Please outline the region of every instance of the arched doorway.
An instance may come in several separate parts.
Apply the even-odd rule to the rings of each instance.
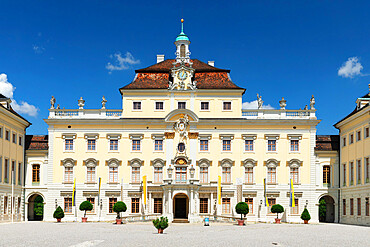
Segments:
[[[35,195],[30,196],[28,200],[28,221],[43,221],[44,201],[42,196],[38,194],[33,194]]]
[[[173,199],[173,205],[174,219],[188,219],[189,205],[189,199],[187,195],[183,193],[178,193],[180,194],[176,194]]]
[[[334,204],[334,200],[331,196],[327,195],[324,196],[319,199],[319,221],[322,222],[333,223],[335,219]]]

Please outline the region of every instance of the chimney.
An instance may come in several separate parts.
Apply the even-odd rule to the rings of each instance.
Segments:
[[[157,63],[163,62],[165,59],[165,55],[157,55]]]
[[[214,63],[216,62],[213,61],[208,61],[208,65],[213,66],[214,68]]]

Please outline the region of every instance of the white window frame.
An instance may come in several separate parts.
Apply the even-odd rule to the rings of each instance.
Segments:
[[[347,142],[348,140],[347,135],[343,135],[345,136],[342,136],[341,141],[342,139],[342,145],[340,146],[345,147],[347,146]]]
[[[97,178],[97,167],[98,165],[96,160],[94,159],[89,159],[85,161],[86,167],[85,172],[86,170],[86,183],[96,183],[97,181],[96,176]],[[88,168],[94,168],[94,174],[93,181],[89,181],[88,178]]]
[[[0,138],[3,138],[3,135],[4,129],[1,125],[0,127]]]
[[[362,133],[361,129],[359,130],[358,130],[354,133],[356,133],[356,139],[355,137],[356,141],[357,142],[358,142],[362,140],[362,135],[361,131]]]
[[[120,161],[116,159],[111,159],[107,161],[108,167],[107,176],[108,174],[108,183],[113,184],[118,184],[119,182],[119,171]],[[110,170],[110,168],[116,168],[117,170],[117,181],[111,181]]]
[[[350,146],[352,144],[355,143],[356,138],[354,133],[352,131],[351,134],[350,132],[348,136],[349,140],[348,142]],[[353,141],[351,141],[351,136],[353,136]]]
[[[210,110],[210,101],[201,101],[200,104],[200,111],[205,112],[209,112]],[[204,110],[203,108],[202,110],[202,103],[208,103],[208,109]]]
[[[266,149],[266,153],[278,153],[279,148],[278,150],[279,137],[281,136],[277,135],[265,135],[266,143],[265,141]],[[275,147],[276,147],[274,151],[269,151],[268,148],[268,141],[270,140],[275,140]],[[289,149],[290,151],[290,148]]]
[[[301,146],[302,136],[300,135],[288,135],[289,145],[289,153],[300,153],[301,151]],[[291,149],[292,141],[298,141],[298,151],[296,151]],[[276,146],[276,151],[277,149],[277,144]]]
[[[86,152],[92,153],[96,153],[97,151],[97,144],[98,136],[100,135],[96,134],[85,134],[86,146]],[[89,140],[95,140],[95,149],[93,150],[89,150],[88,147],[89,144],[88,143]]]
[[[243,161],[244,170],[244,174],[243,178],[244,184],[255,184],[255,169],[254,169],[257,164],[257,161],[256,161],[252,159],[247,159]],[[252,168],[252,183],[247,183],[246,176],[246,169],[248,168]]]
[[[119,134],[107,134],[107,141],[108,139],[107,145],[108,143],[107,147],[108,153],[119,153],[120,151],[120,143],[121,135]],[[117,150],[111,150],[110,147],[110,140],[117,140]]]
[[[161,112],[163,112],[165,107],[165,102],[163,101],[155,101],[154,104],[154,111]],[[163,109],[157,109],[157,103],[162,103]]]
[[[76,134],[64,134],[62,135],[63,141],[63,152],[68,153],[74,153],[76,149]],[[72,150],[66,150],[66,140],[72,140]]]
[[[223,100],[222,103],[222,111],[225,112],[232,112],[233,106],[232,100]],[[224,104],[226,103],[230,103],[230,109],[231,110],[225,109]]]
[[[363,139],[369,138],[370,136],[370,126],[365,126],[363,132],[364,134]],[[369,136],[366,136],[366,130],[368,130],[369,134]]]
[[[16,144],[17,144],[17,138],[18,136],[16,132],[12,131],[11,142],[11,143]]]
[[[143,107],[142,102],[141,100],[135,100],[133,101],[132,102],[132,111],[137,112],[138,112],[142,111]],[[140,109],[135,109],[134,107],[135,103],[140,103]]]
[[[271,160],[266,161],[266,179],[267,177],[266,182],[268,184],[278,184],[278,169],[277,169],[279,166],[279,162],[273,159],[269,159]],[[270,182],[269,183],[268,168],[275,168],[275,183]],[[290,173],[290,170],[289,171]]]
[[[64,170],[63,171],[63,183],[73,183],[75,173],[74,169],[75,165],[75,161],[71,159],[66,159],[62,161],[63,163]],[[66,177],[66,168],[72,168],[72,178],[71,182],[69,179],[67,182]],[[41,165],[40,168],[41,170]],[[41,176],[40,179],[41,181]]]
[[[165,161],[164,161],[161,159],[157,159],[153,161],[152,160],[153,168],[153,183],[159,184],[157,183],[163,183],[164,173]],[[161,180],[159,181],[156,180],[156,168],[160,168],[162,169],[161,172]]]
[[[179,110],[183,109],[187,109],[187,101],[186,100],[184,101],[181,100],[177,101],[177,109],[181,109]],[[185,108],[179,108],[179,103],[185,103]]]
[[[229,159],[223,159],[221,162],[221,183],[227,184],[231,184],[232,182],[232,173],[233,161],[232,161]],[[223,169],[225,168],[230,168],[230,174],[229,172],[230,180],[231,181],[226,182],[224,178],[224,176]]]
[[[233,151],[233,143],[234,135],[220,135],[221,145],[221,152],[224,153],[232,153]],[[226,141],[230,141],[230,150],[223,150],[223,142]]]

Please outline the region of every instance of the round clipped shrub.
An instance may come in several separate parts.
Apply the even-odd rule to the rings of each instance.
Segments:
[[[79,208],[81,211],[85,211],[84,214],[84,219],[86,216],[86,211],[91,211],[93,209],[93,205],[88,201],[85,201],[81,203]]]
[[[280,204],[276,204],[271,207],[271,211],[272,213],[276,213],[277,214],[277,218],[278,218],[278,214],[281,213],[285,212],[284,211],[283,205],[282,207]]]
[[[249,207],[247,203],[243,202],[239,202],[236,206],[235,208],[236,212],[237,213],[241,215],[241,220],[243,220],[243,216],[244,214],[244,218],[249,212]]]
[[[309,221],[311,218],[311,217],[307,209],[308,208],[305,208],[301,215],[301,219],[304,220],[305,220]]]
[[[64,218],[64,212],[63,210],[59,205],[54,212],[53,217],[57,219],[61,219]]]
[[[153,224],[155,227],[155,228],[164,230],[165,229],[168,227],[168,218],[166,217],[161,216],[163,217],[158,218],[154,220],[153,219]]]
[[[118,201],[118,202],[114,204],[113,209],[113,211],[117,213],[117,219],[120,219],[120,212],[125,212],[127,209],[126,204],[124,202],[120,201]]]

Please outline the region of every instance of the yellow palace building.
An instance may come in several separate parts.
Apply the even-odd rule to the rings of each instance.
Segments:
[[[242,96],[246,92],[231,80],[230,70],[215,67],[214,62],[205,63],[199,60],[190,58],[189,39],[182,30],[176,39],[176,58],[166,60],[163,55],[158,55],[156,64],[136,71],[134,80],[121,88],[122,109],[105,109],[106,101],[103,96],[101,109],[85,109],[83,97],[78,100],[78,109],[59,109],[52,97],[49,117],[45,120],[48,125],[48,146],[39,150],[41,158],[37,158],[37,149],[32,151],[33,155],[27,168],[28,174],[36,174],[38,184],[33,184],[33,178],[27,178],[25,196],[26,203],[32,203],[33,195],[41,195],[45,202],[45,220],[52,220],[53,212],[58,205],[65,209],[65,220],[74,220],[83,214],[72,205],[73,184],[76,180],[76,206],[86,199],[94,204],[94,208],[88,215],[89,220],[112,220],[117,216],[112,210],[114,203],[123,200],[129,209],[123,214],[131,219],[139,219],[144,216],[154,216],[163,215],[176,222],[200,222],[205,217],[218,217],[227,218],[236,217],[235,206],[238,201],[248,202],[250,209],[247,219],[254,221],[273,221],[275,217],[269,210],[272,204],[282,204],[285,209],[282,220],[301,223],[300,214],[306,206],[313,217],[311,222],[318,222],[318,201],[332,192],[332,221],[337,221],[337,185],[333,170],[338,164],[335,150],[316,149],[316,126],[321,121],[316,118],[315,97],[310,98],[309,106],[302,110],[287,110],[284,98],[280,101],[280,109],[264,109],[262,97],[258,95],[258,109],[242,110]],[[294,185],[296,207],[289,208],[291,178]],[[47,140],[36,136],[34,142]],[[265,197],[269,203],[269,207],[264,205]],[[266,192],[263,182],[266,178]],[[38,169],[35,173],[32,164]],[[48,147],[48,155],[44,153]]]

